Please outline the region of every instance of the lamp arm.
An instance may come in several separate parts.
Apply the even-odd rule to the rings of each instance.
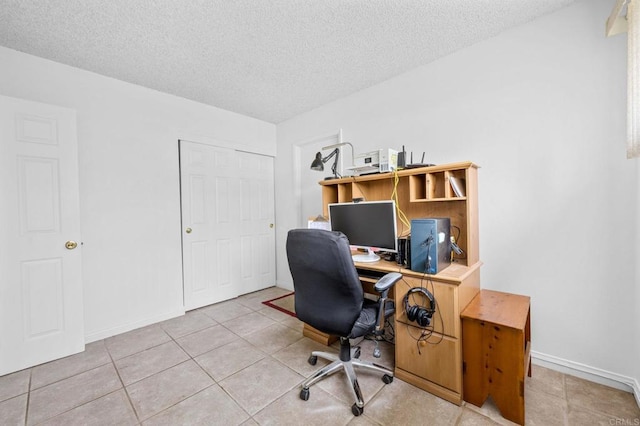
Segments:
[[[323,159],[323,163],[335,156],[335,158],[331,168],[334,177],[337,178],[339,177],[337,171],[337,166],[339,155],[339,148],[336,147],[328,156]]]
[[[322,158],[322,162],[325,163],[332,158],[337,155],[338,155],[339,151],[338,147],[337,149],[336,147],[331,153],[326,156],[327,157]]]

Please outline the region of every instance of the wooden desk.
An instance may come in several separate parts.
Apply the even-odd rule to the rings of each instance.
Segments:
[[[482,290],[461,313],[462,323],[463,351],[463,392],[464,400],[477,406],[482,406],[490,394],[503,417],[524,426],[525,407],[524,394],[524,385],[525,375],[531,376],[530,343],[530,297],[487,290]]]
[[[393,295],[396,301],[395,326],[395,375],[399,378],[456,404],[462,404],[462,349],[460,313],[479,291],[480,282],[479,228],[478,205],[478,166],[470,162],[460,162],[427,167],[406,169],[392,172],[320,181],[324,216],[328,217],[328,207],[330,203],[349,202],[357,198],[370,201],[395,199],[399,210],[409,219],[450,217],[452,231],[458,246],[464,251],[464,255],[455,255],[456,262],[436,275],[430,276],[399,267],[396,263],[381,261],[370,264],[362,263],[355,265],[363,271],[400,272],[405,278],[396,284]],[[425,287],[434,294],[437,301],[437,312],[434,316],[432,335],[425,340],[415,340],[425,331],[412,321],[408,321],[402,302],[405,295],[412,287]],[[327,343],[331,340],[315,331],[305,327],[305,335]],[[463,186],[465,196],[456,193],[451,185],[452,179]],[[408,231],[398,216],[397,228],[401,232]],[[365,284],[372,281],[363,273],[360,279]]]
[[[394,287],[392,295],[396,302],[395,323],[395,376],[402,380],[458,405],[462,404],[462,349],[460,311],[480,292],[480,261],[470,267],[454,263],[437,275],[425,275],[399,267],[395,262],[379,261],[372,263],[356,263],[364,287],[377,280],[366,272],[378,273],[399,272],[403,274],[403,278]],[[405,295],[412,287],[424,287],[434,294],[437,304],[437,311],[433,318],[433,328],[431,336],[424,340],[418,341],[423,329],[414,322],[408,320],[402,303]],[[305,336],[325,344],[331,344],[333,337],[305,325],[303,332]]]

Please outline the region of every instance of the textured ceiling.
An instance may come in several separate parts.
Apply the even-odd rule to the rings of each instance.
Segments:
[[[277,123],[387,79],[565,6],[575,0],[192,0],[0,0],[0,44],[6,47],[211,105],[270,122]]]

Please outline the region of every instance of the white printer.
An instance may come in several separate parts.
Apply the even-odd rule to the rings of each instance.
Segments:
[[[394,171],[397,167],[397,163],[398,151],[391,149],[381,149],[356,155],[353,160],[354,166],[348,167],[346,168],[352,171],[355,175],[359,175],[375,173],[384,173]]]

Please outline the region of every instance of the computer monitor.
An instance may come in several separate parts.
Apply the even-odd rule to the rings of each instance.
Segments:
[[[350,203],[333,203],[328,205],[330,222],[332,231],[341,231],[348,238],[350,245],[367,250],[368,254],[360,254],[352,256],[355,262],[375,262],[381,258],[373,251],[397,252],[397,233],[395,201],[391,200]]]

